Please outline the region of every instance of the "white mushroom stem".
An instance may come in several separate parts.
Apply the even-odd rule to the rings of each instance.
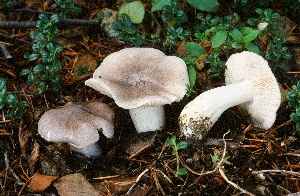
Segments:
[[[165,115],[163,105],[157,105],[153,106],[142,106],[137,108],[131,109],[129,109],[129,113],[133,122],[138,133],[152,131],[160,130],[164,127],[165,123]]]
[[[102,155],[102,151],[100,145],[99,147],[98,143],[95,143],[91,144],[91,145],[80,148],[75,146],[71,144],[70,145],[71,149],[74,151],[84,155],[89,158],[94,157],[100,157]]]
[[[212,89],[201,94],[184,107],[179,117],[181,130],[185,136],[189,137],[194,136],[198,137],[198,139],[202,139],[206,135],[208,131],[214,124],[218,119],[224,111],[231,107],[247,102],[253,101],[254,96],[252,83],[249,79],[244,81]]]

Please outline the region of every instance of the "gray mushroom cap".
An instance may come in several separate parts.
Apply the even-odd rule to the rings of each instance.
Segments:
[[[112,138],[114,131],[113,121],[114,113],[110,107],[103,103],[99,102],[88,102],[81,105],[72,103],[67,103],[64,107],[57,109],[52,109],[44,113],[41,117],[38,123],[38,132],[46,141],[53,142],[68,143],[78,148],[82,148],[91,145],[99,140],[99,135],[98,131],[102,131],[107,138]]]
[[[156,49],[150,48],[127,48],[108,55],[101,64],[95,71],[92,78],[86,81],[85,84],[93,88],[101,93],[113,98],[118,106],[127,109],[137,108],[141,106],[154,105],[160,105],[169,104],[176,101],[180,101],[184,97],[189,81],[186,65],[182,59],[174,56],[167,56],[162,52]]]

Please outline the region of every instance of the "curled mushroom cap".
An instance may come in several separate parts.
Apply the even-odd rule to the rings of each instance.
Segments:
[[[85,155],[88,157],[97,156],[101,156],[101,150],[97,143],[96,143],[99,139],[99,135],[98,131],[102,130],[103,134],[108,138],[112,138],[114,131],[113,121],[114,113],[110,107],[103,103],[97,102],[88,102],[81,105],[72,103],[67,103],[64,107],[57,109],[52,109],[44,113],[41,117],[38,124],[38,131],[41,136],[47,141],[52,142],[69,143],[72,149]]]
[[[180,125],[182,132],[189,137],[193,136],[199,139],[203,138],[225,110],[239,104],[249,113],[253,121],[254,125],[260,128],[267,129],[271,127],[275,121],[276,117],[276,113],[280,105],[281,95],[279,87],[275,77],[272,72],[266,60],[257,54],[251,52],[246,51],[231,55],[226,64],[225,76],[226,86],[215,88],[201,94],[185,106],[179,117]]]
[[[174,56],[167,56],[162,52],[156,49],[150,48],[127,48],[108,55],[101,64],[95,71],[92,78],[85,82],[86,85],[93,88],[101,93],[113,98],[118,106],[129,110],[130,114],[138,132],[154,131],[162,128],[164,124],[164,114],[163,105],[182,100],[186,92],[187,86],[189,84],[189,80],[186,66],[183,60]]]

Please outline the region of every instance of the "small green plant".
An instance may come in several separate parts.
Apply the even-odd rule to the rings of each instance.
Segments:
[[[211,159],[214,164],[216,164],[220,162],[221,161],[227,161],[229,157],[224,157],[224,159],[223,160],[218,157],[219,156],[213,155],[210,154]]]
[[[165,143],[168,147],[172,147],[173,148],[172,155],[176,156],[177,164],[177,174],[180,175],[185,175],[187,174],[187,170],[188,169],[184,168],[179,167],[179,156],[178,151],[179,149],[183,149],[187,147],[188,145],[189,144],[185,141],[182,141],[178,143],[176,141],[176,136],[172,136],[172,137],[167,139],[165,142]]]
[[[174,1],[171,1],[170,5],[164,5],[162,8],[162,19],[168,23],[168,26],[173,26],[178,27],[182,25],[182,24],[187,22],[188,20],[188,19],[185,14],[184,11],[179,9],[179,7],[178,2],[173,0]]]
[[[261,36],[262,36],[266,37],[269,41],[269,45],[266,50],[265,53],[265,57],[268,61],[271,67],[275,68],[285,68],[287,63],[291,60],[292,56],[288,50],[287,46],[286,45],[286,35],[283,34],[278,27],[278,23],[276,19],[277,19],[281,16],[277,13],[273,12],[273,10],[271,9],[267,9],[263,10],[259,8],[258,7],[255,11],[259,16],[259,18],[251,18],[247,21],[249,25],[256,26],[260,23],[268,23],[268,26],[261,32]]]
[[[55,4],[61,8],[61,12],[60,13],[62,14],[63,18],[66,18],[68,16],[74,16],[78,15],[81,11],[81,8],[76,6],[75,5],[73,1],[74,0],[55,0]]]
[[[188,87],[188,92],[187,90],[186,96],[189,97],[193,91],[194,92],[196,91],[193,89],[196,81],[196,70],[200,70],[204,67],[204,63],[203,59],[206,58],[207,54],[205,50],[198,44],[194,42],[186,42],[185,45],[186,51],[186,55],[181,58],[186,62],[188,68],[188,72],[190,84]]]
[[[170,48],[172,46],[177,46],[178,43],[181,39],[181,41],[185,41],[187,36],[191,36],[191,32],[189,30],[185,30],[182,26],[182,24],[187,22],[188,20],[183,10],[180,10],[179,7],[178,2],[173,0],[174,1],[171,1],[170,5],[164,5],[162,8],[162,18],[168,25],[167,30],[167,34],[165,39],[164,46],[166,50]]]
[[[53,91],[58,93],[61,89],[62,79],[57,75],[61,68],[61,63],[59,59],[59,55],[62,50],[62,47],[53,37],[59,33],[58,29],[55,25],[61,18],[59,14],[54,14],[49,18],[44,14],[40,14],[39,19],[36,23],[37,30],[30,33],[30,37],[33,39],[34,43],[32,47],[33,52],[24,55],[25,58],[32,62],[37,61],[38,63],[34,66],[32,70],[26,69],[21,70],[20,75],[23,76],[27,75],[27,80],[26,84],[29,86],[36,85],[36,92],[41,93],[45,92],[48,88],[49,83],[51,86]]]
[[[5,115],[9,118],[14,117],[18,119],[19,119],[22,117],[24,108],[28,105],[26,101],[19,101],[16,95],[15,95],[11,93],[7,92],[6,80],[4,78],[0,78],[0,108],[1,110],[5,108],[6,108],[6,110]]]
[[[131,46],[133,46],[137,47],[141,46],[145,38],[145,34],[143,33],[139,33],[138,30],[138,26],[133,23],[128,15],[123,13],[122,15],[121,13],[120,19],[116,20],[112,23],[112,26],[108,33],[109,36],[112,37],[118,37],[118,38],[120,41],[129,42]]]
[[[78,76],[86,74],[88,74],[89,65],[84,65],[86,66],[80,66],[76,67],[76,71]]]
[[[37,64],[31,69],[24,69],[18,74],[21,76],[27,76],[27,80],[26,85],[31,86],[36,86],[36,93],[42,93],[49,89],[49,86],[54,92],[58,93],[61,92],[62,84],[62,79],[58,74],[61,69],[61,62],[59,58],[62,48],[61,44],[55,40],[55,36],[60,32],[56,25],[59,21],[66,18],[68,14],[71,15],[77,14],[82,10],[74,5],[73,0],[55,0],[55,4],[61,9],[61,12],[54,14],[49,17],[44,14],[39,14],[39,19],[36,23],[37,30],[31,32],[30,35],[31,39],[33,39],[32,52],[24,55],[24,58],[31,62],[35,62]]]
[[[291,120],[296,123],[296,130],[299,134],[300,132],[300,81],[295,85],[293,85],[291,91],[287,92],[285,95],[285,96],[288,101],[288,106],[294,109],[294,113],[293,111],[290,115]]]
[[[187,36],[190,36],[191,34],[192,33],[188,30],[186,30],[182,27],[179,27],[177,28],[173,26],[169,26],[168,28],[167,26],[167,33],[165,43],[164,41],[164,46],[166,50],[172,46],[177,46],[179,41],[185,41]]]

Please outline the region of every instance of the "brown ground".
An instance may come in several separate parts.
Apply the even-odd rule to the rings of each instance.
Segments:
[[[18,76],[19,70],[33,66],[22,56],[31,51],[31,45],[22,41],[1,38],[1,42],[5,43],[14,58],[5,60],[1,55],[0,76],[8,80],[8,91],[17,93],[20,100],[27,100],[29,104],[21,120],[0,118],[0,186],[2,195],[31,195],[35,194],[48,195],[52,193],[56,195],[91,195],[95,194],[112,195],[174,195],[236,195],[244,191],[244,194],[252,193],[256,195],[285,195],[299,191],[300,167],[299,135],[294,128],[294,123],[290,121],[289,116],[292,110],[288,106],[284,99],[278,111],[277,120],[272,128],[268,130],[258,129],[250,125],[248,117],[244,115],[238,107],[231,108],[226,111],[212,129],[206,141],[198,142],[190,141],[188,147],[179,151],[181,167],[185,166],[189,171],[187,175],[181,176],[176,175],[176,158],[171,154],[172,149],[164,145],[166,139],[175,135],[178,141],[185,140],[180,134],[177,119],[183,107],[195,96],[206,89],[222,85],[223,78],[203,80],[208,76],[205,71],[198,73],[197,87],[198,93],[177,103],[165,107],[167,124],[164,130],[148,134],[137,135],[127,111],[117,106],[112,99],[102,95],[84,85],[84,81],[90,77],[92,73],[79,77],[73,77],[76,65],[89,64],[95,68],[108,54],[128,46],[108,37],[99,27],[69,27],[61,28],[59,39],[64,47],[61,58],[63,63],[63,69],[61,75],[64,79],[63,90],[61,96],[50,92],[40,95],[34,93],[34,88],[25,88],[25,79]],[[47,110],[61,106],[70,101],[80,102],[89,100],[99,100],[110,105],[116,113],[115,126],[115,135],[112,140],[108,140],[102,136],[100,144],[104,151],[104,156],[94,160],[90,160],[76,154],[72,154],[67,144],[48,143],[37,134],[37,123],[41,115]],[[293,60],[286,70],[281,69],[274,73],[282,87],[283,92],[287,92],[291,86],[297,82],[300,75],[294,72],[299,71],[299,26],[296,27],[291,35],[295,40],[288,43],[293,55]],[[85,20],[104,7],[115,7],[114,3],[106,1],[97,4],[90,1],[78,1],[86,15]],[[4,9],[2,15],[6,20],[19,21],[36,20],[37,13],[21,11],[14,14]],[[31,29],[19,29],[0,29],[0,33],[31,42],[29,35]],[[223,135],[229,130],[230,132],[226,137],[226,160],[219,165],[212,163],[211,154],[222,158],[224,149]],[[22,5],[32,9],[44,9],[47,2],[37,1],[26,1]],[[62,177],[67,177],[73,174],[77,174],[71,178],[88,184],[82,187],[75,182],[64,181]],[[277,170],[272,172],[264,170]]]

